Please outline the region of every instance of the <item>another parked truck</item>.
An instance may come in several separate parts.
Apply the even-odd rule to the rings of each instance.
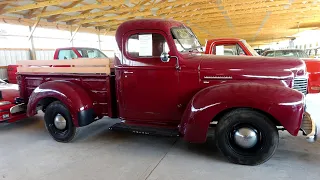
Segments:
[[[102,52],[99,49],[86,47],[67,47],[63,48],[57,48],[54,53],[53,59],[58,60],[74,59],[81,58],[107,58],[107,56]],[[17,83],[17,65],[8,65],[7,71],[8,79],[9,82],[15,84]]]
[[[307,70],[308,78],[308,87],[304,93],[320,93],[320,59],[309,58],[304,51],[296,49],[292,50],[287,49],[285,50],[270,50],[263,53],[262,56],[272,57],[276,57],[299,58],[305,62]],[[220,38],[218,39],[212,39],[207,41],[205,48],[205,54],[222,55],[228,55],[251,56],[260,56],[245,40],[236,38]],[[228,53],[232,50],[232,54]],[[299,84],[296,86],[300,86]]]
[[[127,21],[120,25],[116,33],[116,38],[118,50],[115,54],[115,66],[111,70],[108,66],[108,61],[104,59],[88,61],[81,60],[61,61],[21,61],[18,74],[18,78],[21,95],[27,105],[27,115],[34,116],[40,108],[45,112],[45,124],[50,134],[57,142],[70,142],[75,135],[77,127],[85,126],[105,116],[122,119],[121,123],[114,126],[146,134],[159,133],[182,136],[184,140],[194,143],[203,143],[207,141],[208,130],[215,125],[215,137],[218,148],[231,162],[248,165],[255,165],[267,161],[274,153],[278,145],[279,138],[277,126],[282,126],[295,137],[301,129],[311,143],[315,141],[317,136],[315,123],[305,111],[304,93],[299,92],[307,88],[307,79],[304,62],[298,59],[269,58],[261,57],[226,57],[201,54],[201,47],[198,40],[191,30],[182,23],[170,20],[146,19]],[[301,84],[296,91],[294,84]],[[44,65],[53,65],[55,66],[37,67]]]

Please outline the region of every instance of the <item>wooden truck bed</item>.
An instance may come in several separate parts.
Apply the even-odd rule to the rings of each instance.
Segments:
[[[107,116],[114,117],[116,112],[115,95],[114,89],[115,85],[114,76],[110,74],[109,59],[75,59],[73,60],[27,60],[18,62],[18,80],[20,91],[20,95],[25,101],[27,103],[30,96],[35,89],[45,82],[54,81],[66,81],[74,83],[80,86],[87,91],[87,92],[92,99],[95,113],[99,116]]]

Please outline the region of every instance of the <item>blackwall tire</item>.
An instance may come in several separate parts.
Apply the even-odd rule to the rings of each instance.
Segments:
[[[64,104],[59,101],[55,101],[48,105],[46,109],[44,117],[45,121],[45,125],[47,130],[54,140],[65,143],[69,142],[75,137],[77,130],[72,121],[71,115],[69,111],[64,105]],[[64,129],[63,127],[59,129],[55,123],[55,118],[58,116],[65,120]]]
[[[220,119],[217,125],[216,130],[216,140],[217,146],[220,151],[230,162],[238,164],[247,165],[258,165],[264,163],[272,157],[276,150],[279,142],[279,138],[278,131],[275,125],[268,117],[263,114],[253,110],[247,109],[237,109],[228,113]],[[244,136],[238,133],[241,131],[241,133],[245,132],[248,133]],[[242,138],[247,137],[249,138]]]

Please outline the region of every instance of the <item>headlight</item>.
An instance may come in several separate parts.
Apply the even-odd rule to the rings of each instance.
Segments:
[[[0,101],[0,106],[7,105],[7,104],[11,104],[11,102],[7,101]]]

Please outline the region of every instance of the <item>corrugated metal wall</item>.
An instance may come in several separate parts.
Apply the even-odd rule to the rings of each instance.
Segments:
[[[0,79],[6,79],[8,77],[7,72],[7,68],[0,68]]]
[[[15,64],[19,60],[29,60],[30,58],[30,51],[27,49],[0,49],[0,66],[5,66]]]
[[[0,78],[2,79],[6,79],[7,77],[7,69],[3,66],[14,65],[15,65],[17,61],[22,60],[29,60],[31,59],[31,55],[29,49],[0,49]],[[53,50],[40,49],[36,50],[36,59],[39,60],[48,60],[53,59],[54,54],[54,50]]]
[[[0,67],[1,65],[0,72],[0,78],[3,79],[7,79],[7,69],[5,66],[11,65],[14,64],[19,60],[26,60],[30,59],[30,51],[27,49],[0,49]]]
[[[51,60],[53,59],[55,50],[37,50],[35,51],[36,53],[36,59],[39,60]]]

